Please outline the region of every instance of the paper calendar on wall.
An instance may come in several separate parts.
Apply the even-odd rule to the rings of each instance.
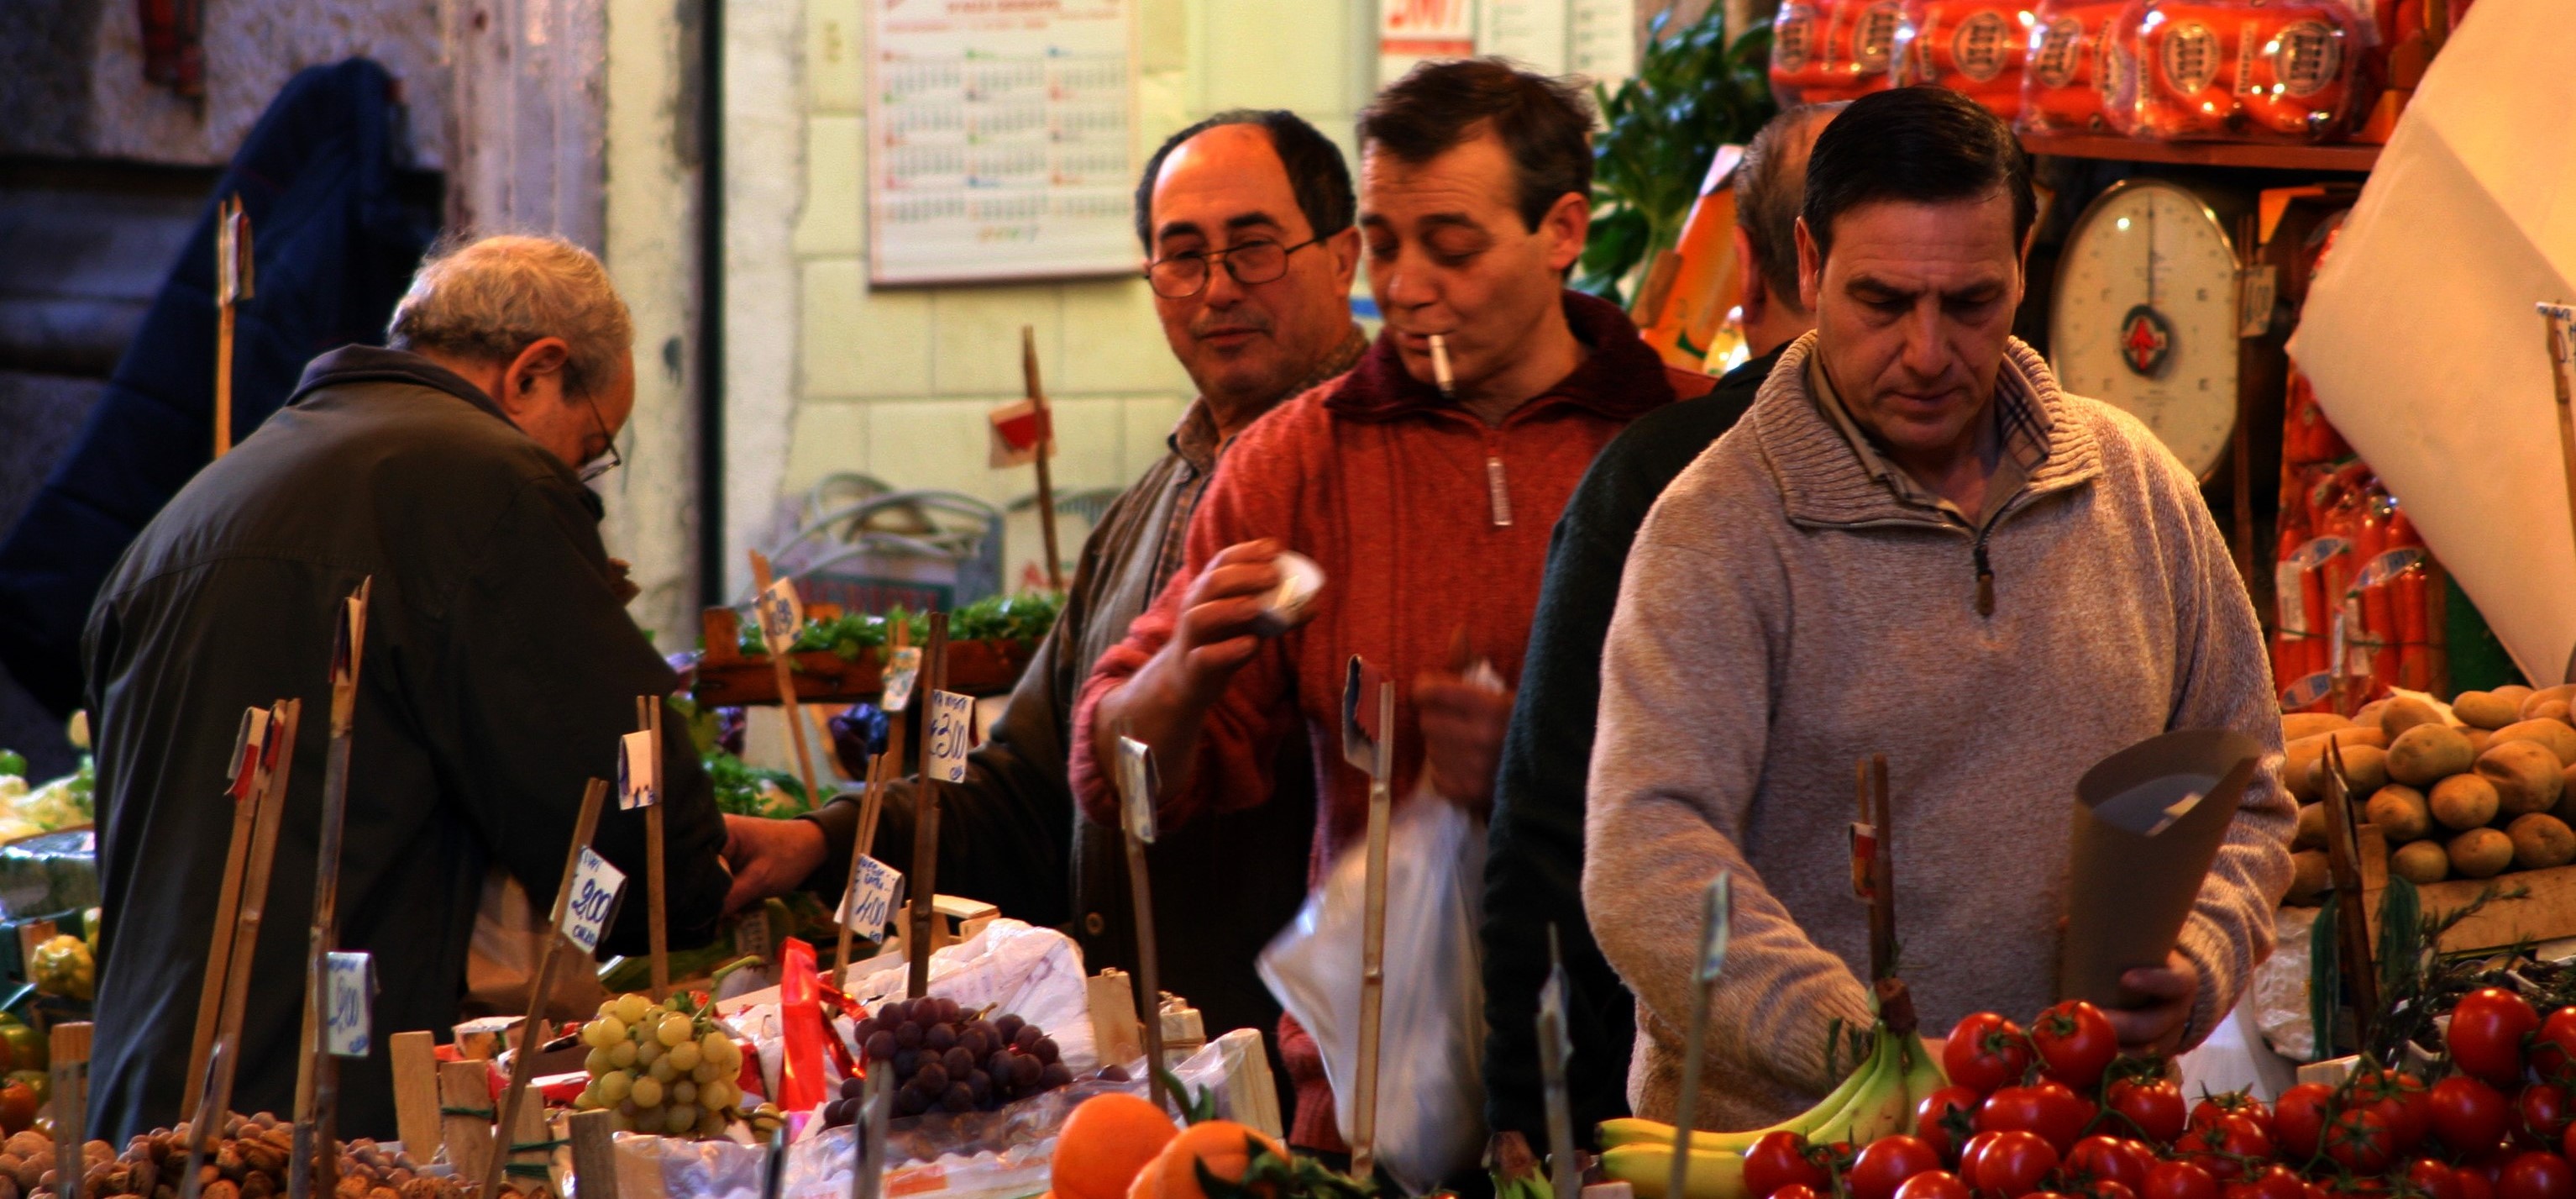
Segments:
[[[1136,0],[869,0],[868,216],[870,281],[883,285],[1124,274],[1138,269],[1142,253],[1133,231]]]

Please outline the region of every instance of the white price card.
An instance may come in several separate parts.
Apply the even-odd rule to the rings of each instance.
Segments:
[[[648,808],[658,803],[660,796],[660,765],[655,750],[655,737],[648,729],[622,735],[618,772],[619,805],[621,810]]]
[[[861,855],[852,885],[845,895],[838,917],[853,932],[872,941],[880,936],[898,903],[904,878],[900,872],[869,856]]]
[[[952,783],[962,782],[965,776],[965,765],[971,742],[974,704],[971,697],[947,691],[933,691],[925,754],[925,774],[940,781]]]
[[[589,848],[585,847],[580,852],[569,902],[565,905],[562,932],[586,952],[595,952],[613,912],[625,879],[624,874]]]
[[[375,990],[370,954],[363,952],[330,952],[327,956],[326,1050],[334,1056],[356,1058],[367,1057],[371,1047],[370,1013]]]
[[[1118,786],[1126,831],[1140,843],[1153,844],[1158,834],[1156,814],[1157,774],[1150,747],[1134,738],[1121,735],[1119,739]]]
[[[892,650],[882,671],[882,689],[879,705],[880,710],[890,715],[908,710],[917,681],[922,655],[921,647],[907,646]]]
[[[763,643],[772,655],[788,653],[802,630],[803,620],[802,608],[791,578],[781,577],[776,579],[757,598],[756,607]]]

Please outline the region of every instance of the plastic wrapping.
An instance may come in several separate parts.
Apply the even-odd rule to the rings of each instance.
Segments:
[[[11,921],[53,916],[100,905],[95,832],[87,828],[25,837],[0,848],[0,919]]]
[[[1449,1175],[1476,1165],[1485,1145],[1480,1058],[1484,1035],[1478,934],[1484,839],[1482,827],[1453,804],[1425,791],[1397,806],[1389,830],[1384,987],[1378,1064],[1376,1159],[1409,1193],[1424,1194]],[[1343,853],[1288,926],[1259,955],[1258,968],[1266,985],[1317,1042],[1335,1098],[1337,1123],[1345,1140],[1352,1132],[1351,1095],[1357,1077],[1366,855],[1355,847]]]
[[[994,1012],[1018,1015],[1057,1042],[1061,1061],[1078,1076],[1099,1066],[1097,1043],[1091,1024],[1084,966],[1079,948],[1065,934],[1006,918],[995,920],[974,937],[932,953],[929,993],[973,1009],[993,1005]],[[883,1003],[904,997],[909,971],[900,958],[886,957],[851,968],[863,972],[845,992],[871,1010]],[[879,962],[894,963],[870,971]]]
[[[2135,72],[2128,43],[2115,35],[2129,5],[2127,0],[2040,0],[2033,11],[2022,81],[2021,128],[2032,131],[2081,134],[2128,133],[2134,126]]]
[[[1905,0],[1896,61],[1898,85],[1933,84],[1963,93],[2007,121],[2015,120],[2022,108],[2024,63],[2036,17],[2026,0]]]
[[[1890,87],[1898,40],[1906,18],[1903,0],[1787,0],[1774,19],[1770,75],[1775,96],[1783,106],[1850,99]]]
[[[2356,85],[2358,64],[2373,35],[2340,0],[2133,0],[2122,19],[2123,32],[2136,46],[2136,134],[2161,140],[2203,139],[2322,141],[2340,139],[2352,129],[2362,89]]]

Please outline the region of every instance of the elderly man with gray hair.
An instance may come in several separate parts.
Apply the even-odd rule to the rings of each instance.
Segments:
[[[468,948],[487,867],[514,877],[542,909],[554,896],[587,779],[616,777],[619,736],[634,728],[636,697],[669,695],[677,680],[623,609],[626,592],[599,539],[600,502],[583,483],[618,461],[613,443],[635,400],[629,315],[596,258],[559,238],[493,237],[434,251],[393,316],[386,348],[346,346],[315,359],[289,403],[230,453],[201,471],[138,537],[93,603],[84,648],[98,745],[97,813],[103,908],[89,1129],[113,1142],[179,1120],[195,1099],[181,1094],[232,816],[224,793],[241,713],[292,696],[304,707],[239,1053],[235,1109],[288,1112],[295,1088],[310,883],[315,874],[336,613],[362,581],[373,579],[354,728],[337,907],[340,947],[372,953],[377,985],[370,1056],[344,1062],[339,1117],[342,1136],[395,1135],[384,1033],[446,1028],[459,1018]],[[662,768],[669,929],[675,947],[711,939],[728,889],[724,826],[687,737],[670,737]],[[646,870],[643,813],[609,806],[593,847],[633,879]],[[648,905],[633,901],[610,924],[601,953],[641,951]]]

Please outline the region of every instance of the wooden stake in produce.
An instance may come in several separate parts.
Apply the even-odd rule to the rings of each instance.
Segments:
[[[1159,1109],[1166,1104],[1164,1047],[1158,974],[1158,952],[1145,848],[1157,838],[1156,800],[1159,785],[1150,746],[1123,734],[1119,739],[1118,783],[1122,802],[1123,837],[1136,934],[1139,993],[1150,1100]]]
[[[232,446],[232,385],[235,330],[235,306],[254,295],[253,261],[251,229],[238,195],[219,202],[217,217],[217,287],[218,325],[213,427],[213,457],[220,459]]]
[[[1869,926],[1872,980],[1894,977],[1897,966],[1892,859],[1892,824],[1889,803],[1887,757],[1877,753],[1856,766],[1860,820],[1871,830],[1865,855],[1856,850],[1855,869],[1867,873],[1865,892],[1870,906]]]
[[[2325,752],[2325,795],[2329,870],[2335,894],[2340,972],[2354,1000],[2355,1032],[2359,1044],[2368,1044],[2372,1017],[2380,1008],[2364,895],[2357,826],[2353,816],[2339,737],[2329,736]],[[2332,1040],[2332,1029],[2318,1029],[2317,1034],[2321,1047]]]
[[[83,1163],[89,1060],[93,1025],[88,1022],[70,1022],[54,1025],[50,1031],[49,1064],[55,1120],[55,1140],[58,1186],[56,1192],[60,1199],[82,1199],[86,1170],[68,1163]]]
[[[1549,924],[1550,973],[1540,995],[1537,1034],[1550,1146],[1551,1176],[1555,1199],[1578,1199],[1582,1186],[1573,1129],[1566,1065],[1571,1048],[1564,1000],[1568,984],[1562,961],[1558,926]]]
[[[1355,654],[1349,661],[1342,705],[1344,758],[1371,778],[1366,847],[1365,900],[1357,1075],[1354,1090],[1352,1153],[1354,1175],[1362,1179],[1373,1178],[1375,1167],[1375,1130],[1380,1030],[1383,999],[1388,843],[1392,804],[1390,783],[1394,721],[1394,688],[1377,669]],[[1373,691],[1377,703],[1367,702]]]
[[[488,1062],[481,1060],[440,1063],[437,1069],[444,1151],[458,1178],[484,1179],[492,1161],[493,1131]],[[489,1196],[495,1193],[487,1189],[483,1194]]]
[[[2556,411],[2562,451],[2562,462],[2572,521],[2576,521],[2576,306],[2541,303],[2538,307],[2546,328],[2548,360],[2552,369]],[[2572,655],[2566,679],[2576,682],[2576,655]]]
[[[238,1058],[254,946],[263,923],[285,794],[288,788],[300,714],[300,699],[283,699],[273,707],[266,756],[257,780],[250,850],[242,882],[238,913],[231,930],[215,1034],[191,1127],[187,1173],[182,1178],[182,1199],[197,1199],[204,1158],[213,1151],[229,1108]]]
[[[574,1188],[580,1199],[618,1199],[613,1139],[614,1115],[608,1109],[574,1112],[567,1121],[574,1163]]]
[[[772,662],[784,716],[790,730],[808,810],[819,806],[819,794],[800,703],[795,692],[788,656],[802,630],[802,609],[791,578],[773,578],[768,558],[756,550],[749,553],[757,592],[755,603],[763,640]]]
[[[935,912],[941,773],[936,761],[945,747],[937,743],[943,732],[939,711],[947,677],[948,616],[943,612],[930,613],[924,668],[928,679],[923,764],[916,793],[915,831],[908,913],[908,972],[907,999],[927,996],[937,917]]]
[[[911,649],[908,623],[898,620],[889,620],[888,646],[881,678],[880,708],[889,716],[887,752],[892,760],[888,780],[902,777],[907,735],[907,716],[919,691],[918,659],[914,657],[913,680],[903,681],[898,678]]]
[[[665,825],[661,796],[662,780],[662,705],[659,697],[641,696],[637,698],[638,730],[648,735],[651,801],[645,809],[651,998],[658,1004],[668,997],[670,991],[664,851]]]
[[[1033,327],[1023,325],[1023,360],[1026,395],[1035,412],[1039,433],[1034,463],[1037,499],[1049,589],[1060,594],[1064,589],[1049,457],[1053,444],[1051,413],[1040,379]]]
[[[392,1033],[387,1039],[395,1099],[397,1132],[408,1155],[420,1163],[435,1159],[443,1142],[434,1033],[423,1030]]]
[[[595,778],[587,784],[533,982],[507,1085],[490,1138],[489,1159],[482,1168],[482,1196],[497,1196],[535,1063],[537,1047],[542,1043],[544,997],[549,993],[555,965],[565,938],[562,930],[579,872],[582,854],[591,844],[610,784]]]
[[[839,916],[834,966],[826,975],[827,981],[837,989],[843,981],[840,977],[850,963],[853,931],[850,926],[851,908],[856,902],[861,866],[873,847],[873,837],[880,812],[888,758],[884,753],[869,759],[858,836],[854,845]]]
[[[243,876],[246,872],[261,782],[269,767],[268,748],[273,731],[273,712],[270,708],[254,707],[246,710],[239,728],[227,796],[235,803],[227,854],[212,925],[213,930],[197,1013],[183,1097],[203,1094],[207,1059],[213,1046],[236,923],[239,917]]]
[[[892,1071],[868,1071],[865,1077],[861,1107],[853,1124],[853,1170],[849,1193],[850,1199],[880,1199],[892,1092]]]
[[[1726,954],[1730,926],[1731,874],[1721,870],[1709,883],[1704,893],[1702,942],[1691,977],[1691,1005],[1687,1020],[1683,1073],[1676,1103],[1675,1140],[1667,1196],[1684,1196],[1705,1048],[1705,1039],[1711,992]]]
[[[370,575],[343,604],[335,629],[331,674],[331,722],[319,830],[305,981],[306,985],[294,1131],[294,1157],[290,1166],[290,1199],[335,1193],[337,1156],[334,1151],[338,1062],[328,1051],[324,1017],[328,1004],[328,954],[336,945],[336,907],[354,721],[372,582]]]

